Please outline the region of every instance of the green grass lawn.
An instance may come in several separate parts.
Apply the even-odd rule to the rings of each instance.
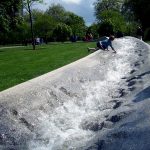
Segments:
[[[56,69],[70,63],[75,61],[89,54],[87,51],[87,47],[95,47],[95,42],[83,42],[79,43],[64,43],[44,45],[36,46],[36,50],[32,50],[32,46],[14,48],[2,49],[0,49],[0,91],[1,91],[10,87],[41,75]]]

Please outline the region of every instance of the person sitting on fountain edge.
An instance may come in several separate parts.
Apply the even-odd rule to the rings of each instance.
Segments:
[[[111,35],[110,37],[104,40],[100,41],[97,42],[97,47],[95,48],[88,48],[88,51],[92,51],[90,50],[95,51],[100,49],[104,50],[107,50],[108,52],[108,47],[109,45],[115,54],[116,52],[112,45],[112,41],[116,38],[115,37]]]

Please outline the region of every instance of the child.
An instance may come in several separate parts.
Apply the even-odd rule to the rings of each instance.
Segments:
[[[104,50],[108,50],[108,47],[109,45],[115,54],[116,52],[112,45],[112,41],[116,38],[113,36],[108,37],[110,38],[100,41],[97,42],[97,47],[95,48],[88,48],[88,51],[92,51],[90,50],[95,51],[100,49]]]

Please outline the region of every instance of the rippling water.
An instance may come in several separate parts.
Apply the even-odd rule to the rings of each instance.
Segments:
[[[85,147],[94,140],[99,133],[112,126],[114,119],[108,119],[110,114],[122,104],[118,100],[123,97],[125,93],[126,87],[124,79],[130,75],[137,67],[136,63],[140,57],[138,52],[139,48],[132,38],[125,38],[121,39],[116,39],[113,43],[118,54],[113,54],[111,50],[107,52],[103,51],[99,51],[92,55],[87,59],[78,62],[70,67],[54,72],[50,75],[49,74],[14,88],[3,92],[0,96],[2,100],[0,107],[0,112],[2,112],[0,127],[1,134],[0,139],[1,148],[10,148],[36,150],[57,150],[80,149],[86,149]]]

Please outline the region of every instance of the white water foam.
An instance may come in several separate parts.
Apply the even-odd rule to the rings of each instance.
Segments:
[[[112,96],[116,94],[117,89],[119,89],[122,78],[131,71],[131,65],[129,60],[133,56],[135,60],[139,58],[135,54],[134,49],[134,45],[131,39],[118,39],[116,42],[117,55],[114,55],[108,51],[108,55],[112,55],[107,66],[105,73],[105,80],[101,80],[101,77],[99,77],[99,80],[91,81],[86,82],[81,85],[83,90],[86,95],[79,98],[73,97],[68,101],[64,102],[61,106],[57,107],[51,114],[40,112],[41,114],[38,119],[41,123],[40,124],[38,133],[39,137],[35,137],[35,140],[31,141],[29,146],[31,150],[55,150],[75,149],[80,147],[84,147],[88,141],[92,140],[95,136],[97,134],[98,130],[96,132],[88,128],[91,124],[99,124],[104,120],[105,116],[110,114],[112,110],[112,106],[108,102],[112,100]],[[101,73],[104,70],[100,70]]]

